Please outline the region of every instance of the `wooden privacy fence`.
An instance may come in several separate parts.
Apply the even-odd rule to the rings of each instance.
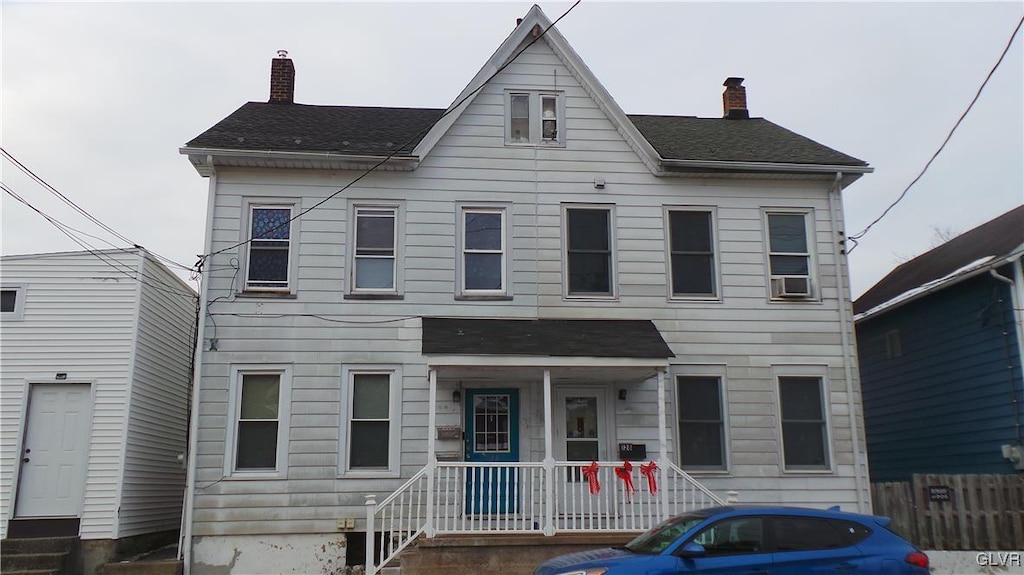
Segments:
[[[922,548],[928,550],[1024,550],[1024,475],[959,475],[915,474],[910,482],[871,483],[874,514],[892,518],[890,528]]]

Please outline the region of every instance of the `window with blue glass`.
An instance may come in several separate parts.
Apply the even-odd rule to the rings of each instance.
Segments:
[[[251,206],[250,217],[250,239],[246,283],[246,290],[273,291],[289,291],[292,206]]]
[[[505,292],[505,212],[501,209],[484,209],[468,208],[463,211],[463,291],[467,293],[498,294]]]

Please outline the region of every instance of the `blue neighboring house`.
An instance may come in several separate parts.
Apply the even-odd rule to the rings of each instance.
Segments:
[[[968,474],[1011,474],[1024,472],[1024,379],[1021,368],[1024,351],[1024,273],[1021,258],[1024,253],[1024,206],[1020,206],[897,267],[854,302],[854,308],[871,481],[906,481],[915,473]]]

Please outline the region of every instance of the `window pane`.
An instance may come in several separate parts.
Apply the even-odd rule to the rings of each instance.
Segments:
[[[571,209],[567,211],[568,227],[568,246],[570,250],[588,250],[609,251],[610,244],[609,235],[609,211],[601,209]]]
[[[351,425],[350,468],[375,467],[389,467],[389,422],[381,422],[353,421]]]
[[[516,142],[530,142],[529,95],[511,95],[510,126],[510,140]]]
[[[779,381],[783,420],[790,420],[794,419],[820,421],[824,420],[822,408],[820,379],[815,377],[780,377]]]
[[[718,378],[712,377],[678,377],[679,387],[680,414],[683,419],[708,420],[715,421],[721,420],[720,387]]]
[[[723,454],[723,440],[721,423],[715,422],[682,422],[680,429],[681,462],[684,467],[704,466],[709,467],[724,467]]]
[[[388,419],[390,411],[389,406],[390,374],[353,374],[353,419]]]
[[[704,546],[708,556],[717,556],[764,552],[765,548],[761,518],[739,518],[719,522],[697,535],[694,540]]]
[[[269,248],[261,247],[254,243],[250,248],[248,273],[250,285],[256,285],[273,286],[287,283],[288,277],[288,269],[289,251],[286,244],[283,249],[279,248]]]
[[[238,433],[236,457],[236,469],[274,469],[276,466],[278,421],[239,421],[238,426]]]
[[[768,219],[769,224],[770,248],[771,252],[807,253],[807,248],[805,218],[804,214],[769,214]]]
[[[597,397],[590,396],[588,397],[567,397],[565,406],[566,412],[566,438],[598,438]]]
[[[673,294],[690,294],[711,295],[715,294],[713,259],[711,255],[695,255],[673,254],[671,259],[672,267],[672,288]]]
[[[394,259],[389,257],[384,258],[357,258],[355,263],[356,267],[356,287],[366,289],[392,289],[394,286]]]
[[[502,263],[503,257],[501,253],[491,254],[467,253],[465,257],[465,290],[502,290]]]
[[[679,211],[672,211],[669,215],[670,221],[671,251],[699,251],[708,252],[712,251],[711,234],[711,214],[707,212]]]
[[[15,311],[17,291],[15,290],[2,290],[0,293],[0,312],[9,313]]]
[[[832,549],[846,547],[848,544],[843,535],[829,521],[820,519],[793,517],[775,517],[770,520],[774,537],[775,551],[793,551]]]
[[[782,256],[774,255],[770,257],[772,275],[809,275],[808,256]]]
[[[240,411],[240,418],[244,420],[253,419],[277,419],[279,403],[279,376],[271,374],[247,374],[242,376],[242,387]]]
[[[489,212],[485,213],[477,212],[465,212],[465,248],[471,250],[502,250],[502,217],[500,213]]]
[[[570,253],[568,262],[569,272],[569,293],[593,293],[606,294],[611,293],[610,286],[610,254]]]
[[[286,240],[290,238],[290,226],[291,210],[288,208],[253,208],[252,212],[251,233],[252,239],[263,239]]]
[[[784,421],[782,425],[783,435],[784,458],[786,467],[805,467],[822,468],[827,467],[824,432],[824,424],[817,422],[788,422]]]
[[[360,210],[357,216],[356,243],[357,252],[362,249],[379,250],[383,249],[394,250],[394,219],[393,212],[385,210],[367,211]]]

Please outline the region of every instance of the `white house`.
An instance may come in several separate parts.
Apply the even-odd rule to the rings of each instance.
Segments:
[[[309,106],[293,102],[295,67],[284,53],[272,61],[270,102],[246,104],[180,149],[210,183],[200,360],[190,450],[190,497],[186,507],[186,552],[192,572],[320,571],[330,561],[381,567],[407,543],[451,535],[640,531],[670,513],[721,502],[734,490],[744,502],[779,502],[867,511],[870,505],[842,226],[841,190],[872,168],[850,157],[748,113],[742,78],[726,80],[723,118],[627,115],[536,5],[448,109]]]
[[[16,538],[67,536],[81,549],[85,573],[93,573],[99,564],[174,539],[180,523],[186,476],[182,457],[186,450],[187,415],[197,293],[143,249],[137,249],[5,256],[1,259],[2,273],[0,320],[0,510],[0,531],[8,560],[14,547],[6,545]]]

